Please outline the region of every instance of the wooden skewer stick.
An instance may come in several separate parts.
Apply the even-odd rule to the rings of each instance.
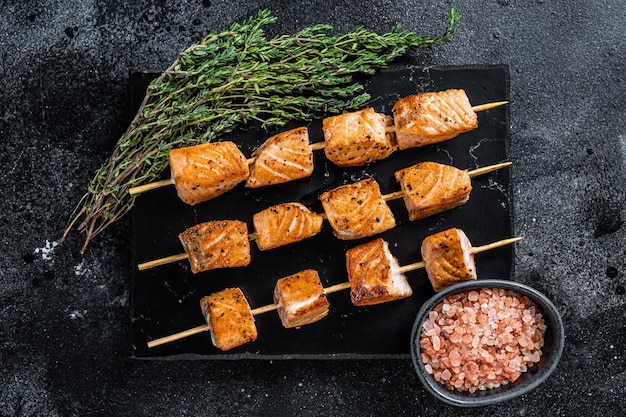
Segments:
[[[175,262],[186,259],[188,259],[188,255],[186,252],[184,253],[177,254],[139,264],[138,268],[140,271],[163,265]]]
[[[188,337],[200,333],[204,332],[209,330],[209,326],[205,324],[164,337],[150,341],[146,344],[151,348]],[[514,243],[523,239],[523,237],[516,237],[502,240],[481,246],[472,248],[472,254],[475,254],[508,245]],[[274,303],[251,310],[251,314],[255,316],[278,309],[279,305]],[[324,293],[329,294],[350,288],[350,282],[345,282],[325,288]],[[399,272],[403,273],[423,268],[425,267],[425,262],[421,261],[415,263],[400,267]]]
[[[139,264],[137,268],[141,271],[151,268],[186,259],[188,259],[188,254],[184,253],[178,254]],[[480,175],[500,169],[512,165],[511,161],[480,168],[469,172],[470,177],[474,177]],[[404,197],[404,192],[401,190],[384,195],[383,196],[384,201],[388,201]],[[255,233],[252,233],[247,236],[250,241],[257,239],[259,234]],[[328,217],[323,213],[319,215],[325,219]]]
[[[150,341],[147,344],[149,348],[151,348],[178,340],[200,333],[204,332],[209,330],[209,326],[206,324],[199,326],[164,337]]]
[[[472,109],[474,112],[478,112],[487,110],[501,106],[510,103],[507,101],[498,101],[500,102],[495,102],[487,103],[480,105],[473,106]]]
[[[154,189],[174,184],[174,182],[171,178],[146,184],[130,188],[128,193],[131,195],[135,195]]]
[[[151,348],[178,340],[200,333],[204,332],[209,330],[209,326],[205,324],[190,329],[157,339],[148,342],[148,347]],[[274,303],[251,310],[252,315],[255,316],[278,309],[279,305]],[[350,282],[345,282],[325,288],[324,293],[328,294],[350,288]]]
[[[484,167],[478,168],[469,172],[469,177],[473,178],[477,176],[504,168],[509,166],[513,163],[509,161],[501,163],[492,165]]]

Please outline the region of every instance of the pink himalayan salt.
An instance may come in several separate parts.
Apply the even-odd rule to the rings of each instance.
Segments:
[[[535,363],[540,360],[546,326],[542,317],[538,310],[530,300],[514,291],[495,288],[486,288],[479,291],[471,291],[448,296],[430,312],[423,326],[420,341],[422,352],[422,360],[428,373],[451,390],[474,392],[480,390],[495,388],[515,381]]]

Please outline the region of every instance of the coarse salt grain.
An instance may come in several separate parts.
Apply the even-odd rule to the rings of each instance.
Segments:
[[[430,312],[422,328],[420,339],[421,355],[426,371],[451,390],[475,392],[481,390],[496,388],[516,380],[534,364],[540,360],[544,342],[543,338],[546,328],[545,322],[538,310],[528,298],[514,291],[495,288],[449,295]]]

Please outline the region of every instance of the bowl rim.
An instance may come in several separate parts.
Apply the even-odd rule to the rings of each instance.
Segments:
[[[539,291],[529,286],[515,281],[498,279],[482,279],[455,284],[435,294],[426,301],[419,310],[412,328],[410,346],[412,361],[419,380],[430,393],[443,402],[460,407],[472,407],[490,405],[508,400],[529,392],[546,380],[555,369],[558,364],[564,348],[564,326],[559,312],[549,298]],[[537,376],[523,384],[518,386],[511,385],[499,390],[495,395],[489,395],[488,391],[481,391],[476,395],[449,390],[427,373],[421,358],[419,340],[422,324],[430,310],[436,306],[447,295],[463,292],[479,288],[501,288],[516,291],[529,297],[541,311],[546,321],[552,324],[551,329],[554,346],[554,350],[545,366]]]

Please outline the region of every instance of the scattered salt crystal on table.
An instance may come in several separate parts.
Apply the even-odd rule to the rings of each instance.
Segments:
[[[49,240],[46,240],[46,245],[40,248],[35,248],[34,253],[38,254],[41,253],[42,260],[47,261],[53,260],[52,259],[52,255],[54,251],[54,250],[59,244],[59,242],[55,241],[50,242]]]

